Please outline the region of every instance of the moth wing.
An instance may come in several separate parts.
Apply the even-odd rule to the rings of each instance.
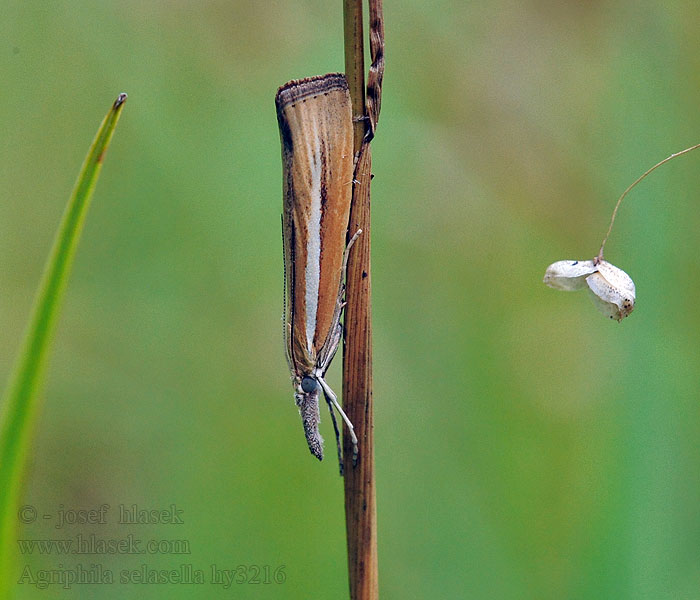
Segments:
[[[308,372],[315,366],[317,355],[327,338],[332,325],[341,277],[342,256],[346,238],[352,190],[353,150],[352,111],[346,77],[341,74],[329,74],[317,77],[289,82],[277,90],[276,103],[282,148],[283,172],[283,218],[286,292],[287,304],[285,312],[287,349],[296,374]]]

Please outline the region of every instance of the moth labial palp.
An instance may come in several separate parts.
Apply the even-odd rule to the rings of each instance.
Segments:
[[[282,148],[283,178],[283,240],[285,260],[285,324],[286,352],[294,388],[295,401],[299,409],[309,450],[321,461],[323,457],[323,440],[319,432],[319,396],[322,391],[328,405],[336,433],[339,460],[342,471],[339,433],[333,410],[337,410],[346,424],[354,446],[354,461],[358,451],[353,427],[324,378],[342,337],[341,321],[347,254],[359,231],[346,246],[354,166],[352,111],[347,81],[343,74],[335,73],[289,82],[280,88],[275,96]]]

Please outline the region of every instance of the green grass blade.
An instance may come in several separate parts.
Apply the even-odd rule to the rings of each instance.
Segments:
[[[13,568],[16,551],[17,513],[24,477],[25,465],[39,409],[40,387],[61,303],[86,215],[106,150],[109,144],[127,96],[120,94],[103,121],[85,159],[65,211],[44,271],[22,347],[4,395],[0,418],[0,598],[9,598],[18,577]]]

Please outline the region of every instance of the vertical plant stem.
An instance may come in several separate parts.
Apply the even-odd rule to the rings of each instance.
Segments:
[[[344,481],[350,600],[375,600],[378,596],[378,579],[372,388],[372,361],[370,259],[370,196],[371,156],[369,143],[363,143],[367,126],[365,105],[362,0],[344,0],[345,67],[353,106],[354,124],[354,147],[357,160],[353,185],[353,195],[348,234],[352,235],[360,228],[362,232],[350,253],[347,272],[346,304],[344,322],[343,393],[344,408],[354,426],[359,443],[359,458],[355,465],[346,458],[352,457],[352,445],[348,435],[344,436],[345,475]]]
[[[40,407],[40,390],[60,307],[86,215],[103,160],[127,96],[121,93],[102,123],[86,157],[67,205],[43,274],[21,350],[4,396],[0,424],[0,598],[9,598],[18,578],[14,570],[19,503],[25,478],[25,468]]]
[[[344,18],[344,41],[345,73],[348,81],[352,104],[354,120],[354,150],[356,155],[360,151],[366,128],[364,117],[366,116],[365,97],[364,45],[363,38],[363,15],[362,0],[343,0]]]

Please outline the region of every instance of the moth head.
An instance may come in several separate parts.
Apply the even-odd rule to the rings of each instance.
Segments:
[[[315,377],[306,375],[301,378],[300,385],[301,390],[305,393],[309,393],[318,392],[319,388],[319,383]]]

